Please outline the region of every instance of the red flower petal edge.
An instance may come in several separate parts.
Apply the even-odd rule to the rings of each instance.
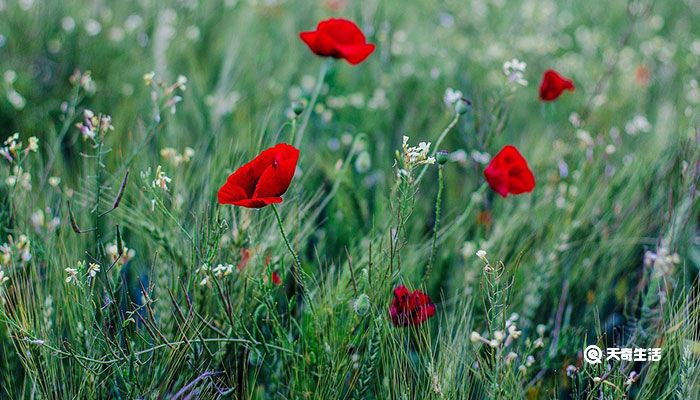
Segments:
[[[357,65],[366,59],[375,50],[375,44],[367,43],[365,37],[361,30],[354,22],[340,18],[330,18],[330,19],[319,22],[315,31],[306,31],[299,34],[301,40],[316,54],[320,56],[344,59],[352,65]]]
[[[299,155],[299,150],[290,145],[282,143],[265,150],[252,160],[239,168],[229,176],[226,182],[218,191],[218,200],[220,204],[230,204],[250,208],[260,208],[270,204],[282,202],[282,196],[288,188],[294,175]]]
[[[553,69],[549,69],[544,72],[539,89],[539,96],[542,101],[554,101],[566,90],[573,92],[575,91],[575,86],[572,80],[566,78]]]
[[[281,285],[282,284],[282,280],[278,272],[277,271],[273,271],[271,275],[271,279],[273,284],[277,286]]]
[[[503,148],[490,162],[484,171],[484,175],[491,188],[504,198],[510,193],[516,195],[532,191],[535,186],[535,178],[528,166],[526,160],[514,146],[508,145]]]
[[[411,326],[418,326],[430,318],[435,315],[435,307],[428,295],[418,290],[411,292],[402,284],[393,290],[394,297],[390,305],[389,311],[392,323],[396,326],[402,327]]]

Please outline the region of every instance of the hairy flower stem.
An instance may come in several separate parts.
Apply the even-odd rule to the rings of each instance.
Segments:
[[[439,165],[438,170],[438,191],[435,206],[435,219],[433,229],[433,233],[430,257],[423,278],[423,283],[427,283],[429,279],[433,266],[436,252],[440,218],[441,212],[442,193],[444,188],[443,165]]]
[[[458,122],[460,117],[460,113],[455,113],[455,116],[445,129],[441,133],[436,141],[431,154],[432,157],[435,157],[440,148],[441,143],[443,142],[446,136],[454,127]],[[415,185],[418,185],[426,171],[429,165],[430,164],[425,164],[421,170],[420,174],[418,176],[415,181]]]
[[[293,260],[293,264],[292,275],[295,281],[296,285],[301,292],[307,303],[313,309],[312,303],[309,301],[308,294],[302,278],[301,264],[297,254],[293,249],[290,242],[284,229],[283,223],[278,211],[276,205],[272,204],[271,206],[274,212],[280,231],[282,237],[290,254],[292,255]]]
[[[304,110],[304,114],[301,125],[299,126],[294,143],[294,147],[299,147],[302,141],[305,130],[308,124],[309,120],[319,96],[326,76],[329,69],[331,60],[322,63],[310,101]]]
[[[295,141],[297,130],[298,123],[297,125],[298,116],[294,116],[292,119],[291,124],[291,132],[290,143],[294,143]]]

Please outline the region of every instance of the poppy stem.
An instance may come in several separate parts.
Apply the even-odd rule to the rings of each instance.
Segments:
[[[294,262],[294,266],[292,272],[293,277],[297,285],[306,298],[307,298],[304,284],[301,275],[301,264],[297,254],[293,249],[290,242],[284,229],[282,220],[275,204],[272,204],[271,206],[274,212],[280,231],[282,237],[290,254],[292,255]],[[309,302],[310,306],[312,304]]]
[[[455,116],[445,129],[441,133],[435,143],[431,156],[435,157],[440,148],[441,143],[442,143],[446,136],[458,122],[460,117],[460,113],[455,113]],[[430,164],[425,164],[422,169],[415,181],[416,186],[421,180],[427,169]]]
[[[331,60],[328,60],[322,63],[310,101],[305,110],[301,125],[296,133],[296,137],[294,141],[294,146],[298,148],[300,146],[304,133],[309,121],[312,112],[320,94],[326,76],[329,69]]]
[[[435,206],[435,219],[433,229],[433,233],[431,251],[429,261],[424,274],[423,283],[426,283],[429,279],[433,267],[437,246],[437,242],[439,227],[441,212],[441,205],[444,186],[443,169],[444,169],[443,165],[438,165],[438,191]]]

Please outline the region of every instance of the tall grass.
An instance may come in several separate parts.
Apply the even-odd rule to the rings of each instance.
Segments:
[[[0,398],[471,399],[494,398],[587,398],[694,399],[700,392],[700,310],[698,306],[700,133],[698,126],[698,6],[695,2],[445,1],[365,2],[215,1],[0,2],[0,135],[20,134],[11,160],[0,157]],[[296,177],[277,210],[289,242],[285,244],[272,208],[253,210],[217,205],[216,192],[233,170],[274,143],[297,141],[302,152]],[[296,35],[329,15],[342,15],[357,21],[378,50],[360,67],[322,60],[307,51]],[[483,181],[484,158],[512,142],[527,156],[538,183],[532,194],[499,198]],[[437,315],[418,327],[393,326],[388,311],[393,288],[400,284],[429,293],[437,307]],[[585,364],[581,352],[587,346],[662,348],[662,361]],[[402,136],[450,152],[449,162],[402,171]],[[549,105],[538,102],[535,90],[542,72],[552,66],[574,78],[578,89]],[[526,87],[507,82],[501,65],[514,57],[527,61]],[[462,115],[442,100],[447,87],[461,90],[472,106]],[[299,255],[301,285],[295,281],[291,248]],[[315,106],[298,117],[292,108],[316,98]],[[284,284],[273,285],[271,273],[279,272]],[[37,151],[29,150],[31,136],[39,138]]]

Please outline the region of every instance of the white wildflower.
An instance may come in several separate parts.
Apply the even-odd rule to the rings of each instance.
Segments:
[[[28,141],[27,152],[31,151],[32,152],[36,152],[38,149],[38,143],[39,141],[37,137],[35,136],[33,136],[28,139]]]
[[[524,79],[524,73],[528,65],[524,62],[514,58],[513,60],[507,61],[503,64],[503,73],[507,78],[509,83],[518,84],[516,85],[526,86],[528,85],[528,81]]]
[[[90,278],[94,278],[100,270],[100,268],[99,264],[94,263],[90,263],[88,267],[87,272],[90,277]]]
[[[56,176],[53,176],[48,178],[48,182],[50,186],[54,187],[58,187],[61,181],[61,178]]]
[[[159,164],[156,170],[155,178],[152,182],[152,186],[155,188],[159,188],[164,191],[168,191],[168,185],[172,180],[165,173]]]
[[[445,105],[449,108],[453,107],[457,101],[461,99],[463,97],[463,93],[461,91],[452,89],[453,88],[447,88],[444,94],[443,99]]]
[[[78,270],[74,268],[67,267],[66,269],[65,267],[65,271],[68,275],[65,279],[66,284],[67,283],[72,283],[77,284],[78,282],[78,278],[77,273],[78,275]]]
[[[526,359],[526,366],[529,367],[533,365],[535,361],[535,358],[531,355],[529,355]]]
[[[436,160],[433,156],[429,156],[431,142],[420,142],[418,146],[408,146],[409,137],[403,135],[402,146],[404,161],[404,165],[407,170],[419,165],[428,164],[434,164]]]
[[[3,270],[0,270],[0,286],[9,280],[9,277],[5,276],[5,274]]]
[[[14,188],[17,187],[21,188],[29,192],[32,188],[31,181],[31,174],[25,171],[19,166],[15,166],[13,169],[13,175],[9,175],[4,182],[9,186]]]
[[[218,264],[217,266],[212,269],[212,271],[217,278],[225,277],[231,274],[235,271],[235,266],[232,264]]]
[[[639,133],[648,133],[651,129],[651,125],[645,116],[637,114],[632,119],[625,124],[625,130],[627,134],[633,136]]]
[[[470,341],[473,343],[479,342],[482,338],[482,337],[478,332],[474,331],[470,333]]]
[[[504,340],[505,336],[504,332],[499,330],[498,330],[494,332],[494,339],[499,343],[500,343]]]

